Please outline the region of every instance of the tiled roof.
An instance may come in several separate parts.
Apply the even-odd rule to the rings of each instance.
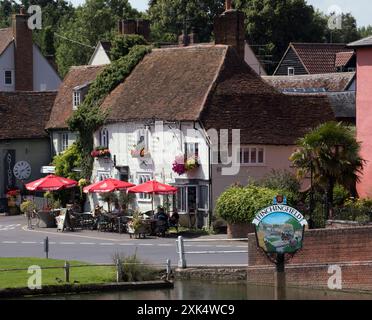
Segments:
[[[0,140],[21,139],[44,138],[48,136],[45,130],[45,126],[49,118],[57,92],[23,92],[19,91],[17,92],[0,92],[0,114],[1,118],[0,135]]]
[[[277,89],[281,92],[288,91],[294,89],[298,89],[307,90],[312,89],[328,91],[336,92],[343,91],[347,90],[350,85],[355,78],[355,72],[337,72],[339,73],[319,74],[288,76],[262,76],[263,80]]]
[[[356,92],[349,91],[345,92],[329,92],[313,94],[302,94],[290,93],[291,96],[302,97],[306,96],[309,97],[323,97],[327,98],[332,108],[336,118],[340,120],[343,118],[354,119],[356,118]]]
[[[291,43],[290,46],[292,46],[303,63],[311,75],[312,74],[331,73],[336,71],[335,60],[336,62],[336,54],[339,52],[352,52],[352,49],[348,50],[345,44],[314,43]]]
[[[13,36],[12,29],[10,28],[6,28],[4,29],[0,29],[0,56],[9,45],[13,40]]]
[[[73,93],[73,89],[78,86],[84,85],[95,80],[95,79],[100,71],[103,70],[104,66],[77,66],[70,69],[59,88],[58,94],[55,101],[50,119],[47,124],[46,129],[66,129],[67,127],[66,122],[73,112],[72,105]]]
[[[372,45],[372,36],[370,36],[365,38],[364,38],[360,40],[353,42],[347,45],[347,46],[351,48],[358,47],[371,47]]]
[[[341,67],[346,66],[355,54],[353,51],[348,51],[344,52],[340,52],[336,53],[335,65],[336,69],[337,67]]]
[[[154,50],[133,70],[132,74],[109,95],[104,101],[102,107],[109,110],[107,122],[158,120],[169,121],[201,121],[207,129],[241,129],[241,143],[247,143],[282,145],[291,145],[310,129],[324,121],[334,119],[334,115],[328,101],[323,97],[292,97],[279,93],[273,88],[267,84],[246,64],[239,59],[234,49],[221,45],[201,45],[191,47],[159,49]]]

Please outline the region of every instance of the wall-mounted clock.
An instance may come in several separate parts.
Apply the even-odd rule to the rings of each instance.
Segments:
[[[27,180],[31,175],[31,168],[30,164],[26,161],[18,161],[14,166],[13,172],[16,178],[20,180]]]

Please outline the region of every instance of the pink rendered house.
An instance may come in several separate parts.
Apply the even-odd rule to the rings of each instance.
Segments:
[[[357,190],[360,197],[365,198],[367,197],[372,198],[372,36],[360,40],[352,43],[347,46],[355,49],[357,54],[357,64],[356,113],[357,138],[362,144],[361,153],[361,157],[366,160],[364,171],[360,181],[357,185]]]

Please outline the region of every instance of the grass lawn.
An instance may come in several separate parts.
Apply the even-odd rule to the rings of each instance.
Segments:
[[[70,268],[70,283],[74,283],[75,280],[79,284],[111,282],[115,281],[115,267],[102,267],[88,267]],[[64,266],[64,261],[60,260],[37,258],[0,258],[0,269],[28,268],[33,265],[44,267]],[[24,271],[12,271],[0,272],[0,289],[20,287],[27,287],[28,278],[32,275]],[[50,270],[42,270],[42,285],[61,285],[66,284],[64,281],[64,269],[52,269]],[[85,265],[89,263],[76,261],[69,261],[70,265]]]

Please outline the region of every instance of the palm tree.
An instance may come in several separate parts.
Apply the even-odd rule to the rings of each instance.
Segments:
[[[326,192],[328,205],[333,206],[333,191],[335,184],[339,184],[351,189],[359,179],[359,174],[362,172],[364,161],[359,155],[360,149],[360,143],[356,141],[354,129],[337,122],[328,122],[319,126],[307,134],[298,141],[298,149],[291,155],[290,159],[298,170],[299,177],[303,177],[312,171],[314,181],[320,188]]]

